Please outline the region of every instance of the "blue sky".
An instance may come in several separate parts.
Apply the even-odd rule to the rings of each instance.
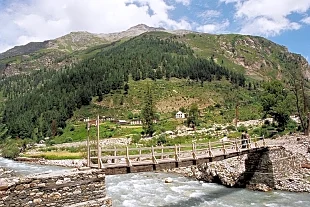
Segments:
[[[33,41],[41,41],[49,39],[53,39],[73,31],[86,31],[94,33],[106,33],[122,31],[141,23],[151,26],[160,26],[169,29],[185,29],[216,34],[225,33],[236,33],[263,36],[279,44],[286,46],[290,51],[301,54],[309,60],[310,56],[310,24],[310,0],[0,0],[0,24],[2,28],[0,32],[0,51],[4,51],[16,45],[21,45]]]

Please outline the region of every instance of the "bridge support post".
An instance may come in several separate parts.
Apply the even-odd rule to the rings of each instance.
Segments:
[[[178,147],[179,146],[175,145],[175,161],[179,162],[180,161],[178,153]]]
[[[90,167],[90,139],[89,135],[90,125],[89,120],[88,118],[87,125],[87,167]]]
[[[222,150],[224,155],[226,155],[227,154],[225,146],[225,143],[223,139],[222,141],[222,145],[223,149]]]
[[[249,137],[247,137],[247,148],[249,149],[253,148],[251,146],[251,138]]]
[[[157,160],[155,156],[154,147],[152,146],[151,150],[152,148],[152,160],[154,164],[158,164]]]
[[[235,144],[236,152],[240,152],[240,149],[238,145],[237,139],[235,139]]]
[[[254,144],[255,148],[259,148],[259,146],[257,142],[257,137],[255,137],[255,141]]]
[[[102,151],[101,152],[101,148],[99,145],[98,150],[98,169],[101,169],[102,167],[101,163],[102,163],[101,157]]]
[[[262,138],[263,140],[263,146],[266,147],[266,143],[264,138],[264,134]]]
[[[209,156],[212,157],[213,157],[212,149],[210,141],[209,142]]]
[[[129,157],[129,149],[127,145],[126,148],[126,158],[127,166],[131,167],[132,165],[132,164]]]
[[[161,144],[161,157],[162,161],[164,157],[164,151],[163,144]]]
[[[114,157],[118,156],[117,155],[116,145],[115,147],[114,145]],[[113,163],[117,163],[118,162],[116,158],[114,158]]]
[[[142,161],[141,160],[142,151],[140,147],[139,150],[139,154],[138,161]]]
[[[193,159],[197,160],[198,159],[196,155],[196,144],[194,141],[192,144],[192,153]]]

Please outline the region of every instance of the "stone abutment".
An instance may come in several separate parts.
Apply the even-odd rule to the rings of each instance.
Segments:
[[[46,174],[40,174],[29,176],[22,178],[16,178],[0,179],[0,207],[4,206],[21,207],[19,206],[30,207],[34,206],[37,207],[45,206],[58,207],[73,207],[96,206],[111,207],[112,203],[111,199],[106,194],[105,175],[103,170],[96,170],[95,169],[82,171],[75,170],[69,171],[63,171]]]

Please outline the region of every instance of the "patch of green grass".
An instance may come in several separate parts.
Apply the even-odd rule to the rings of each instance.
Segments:
[[[74,152],[74,153],[66,151],[55,151],[57,152],[52,151],[50,152],[43,152],[38,154],[28,155],[26,154],[27,157],[36,158],[43,158],[49,160],[57,160],[74,159],[80,159],[85,158],[85,155],[83,153],[79,152]]]

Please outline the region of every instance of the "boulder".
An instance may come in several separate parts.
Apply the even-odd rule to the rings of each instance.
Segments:
[[[261,191],[265,192],[272,191],[272,188],[265,184],[259,183],[257,184],[255,184],[247,185],[247,188],[253,190],[257,191]]]
[[[0,179],[0,191],[6,191],[8,188],[9,187],[8,184],[4,179]]]
[[[165,179],[165,183],[172,183],[173,182],[172,178],[169,177]]]

